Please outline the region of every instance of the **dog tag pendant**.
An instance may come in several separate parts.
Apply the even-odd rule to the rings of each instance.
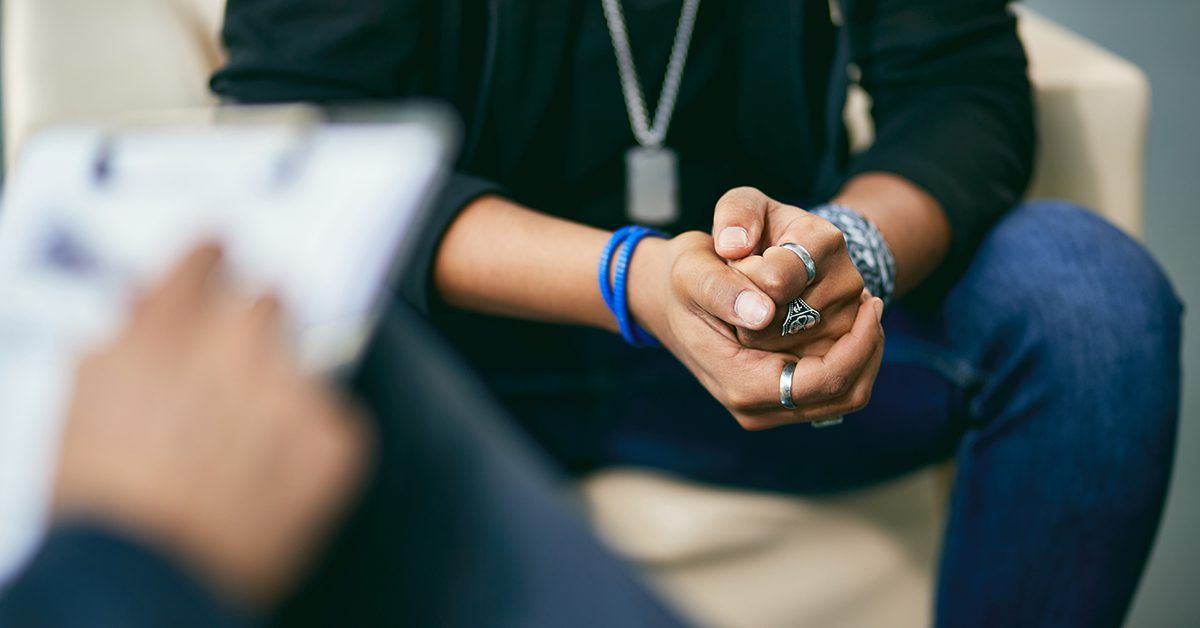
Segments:
[[[679,216],[677,155],[673,150],[663,147],[650,147],[636,146],[626,153],[627,178],[626,183],[627,200],[627,216],[634,224],[663,226],[677,221]]]

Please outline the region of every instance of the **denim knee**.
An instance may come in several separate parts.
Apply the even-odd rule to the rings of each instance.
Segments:
[[[1041,201],[1024,204],[1005,216],[986,237],[966,273],[947,299],[945,313],[947,328],[973,347],[986,370],[1012,372],[1018,368],[1047,386],[1047,393],[1102,396],[1121,391],[1132,394],[1130,412],[1167,415],[1162,406],[1178,403],[1181,304],[1164,272],[1140,244],[1093,212],[1063,201]]]
[[[1177,330],[1182,306],[1165,273],[1140,244],[1095,213],[1065,201],[1037,201],[1024,204],[1005,216],[985,239],[959,287],[969,291],[975,304],[991,309],[992,316],[1020,320],[1049,332],[1082,332],[1091,336],[1139,339],[1168,335]]]
[[[1038,605],[1020,607],[1040,613],[1043,623],[1055,617],[1098,617],[1120,618],[1124,597],[1099,606],[1091,599],[1100,581],[1123,595],[1133,587],[1154,534],[1169,481],[1179,407],[1180,303],[1161,269],[1138,243],[1093,213],[1065,202],[1034,202],[1016,208],[996,224],[943,305],[942,316],[953,349],[963,353],[978,370],[981,384],[970,393],[967,430],[959,456],[959,477],[943,563],[940,610],[965,609],[957,598],[981,599],[976,590],[957,586],[982,559],[1025,584]],[[1040,597],[1047,582],[1063,577],[1085,578],[1071,593],[1089,591],[1087,596]],[[1025,578],[1031,560],[1039,565],[1031,577]],[[1021,532],[997,542],[1014,529]]]

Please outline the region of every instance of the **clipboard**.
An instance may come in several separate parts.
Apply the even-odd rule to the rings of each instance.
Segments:
[[[287,333],[305,369],[332,376],[354,366],[392,292],[393,278],[409,263],[433,199],[452,162],[459,135],[456,119],[441,108],[422,105],[394,108],[235,107],[205,110],[181,122],[81,126],[48,131],[33,139],[10,177],[0,212],[0,588],[14,575],[37,547],[45,528],[61,429],[77,363],[88,350],[120,330],[135,296],[170,270],[176,260],[201,242],[216,241],[223,246],[225,270],[246,289],[278,295],[288,322]]]

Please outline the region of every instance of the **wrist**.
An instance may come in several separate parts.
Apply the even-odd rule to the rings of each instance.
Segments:
[[[671,244],[669,240],[658,238],[647,238],[641,242],[632,254],[628,275],[628,296],[630,312],[636,322],[662,343],[665,330],[665,313],[664,300],[669,293],[669,268]]]
[[[230,552],[222,550],[223,545],[214,543],[203,533],[204,525],[199,525],[184,514],[183,509],[145,495],[122,499],[116,495],[109,495],[102,499],[86,503],[75,501],[56,505],[54,527],[67,529],[78,528],[103,530],[112,535],[125,539],[135,539],[140,546],[146,548],[180,566],[223,598],[249,611],[267,600],[266,587],[258,586],[240,574],[245,570],[230,568]],[[103,484],[97,491],[103,495]]]

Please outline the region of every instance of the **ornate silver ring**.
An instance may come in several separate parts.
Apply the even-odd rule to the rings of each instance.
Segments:
[[[802,298],[798,297],[789,303],[788,310],[782,325],[782,336],[792,335],[815,327],[821,320],[821,312],[807,304]]]

